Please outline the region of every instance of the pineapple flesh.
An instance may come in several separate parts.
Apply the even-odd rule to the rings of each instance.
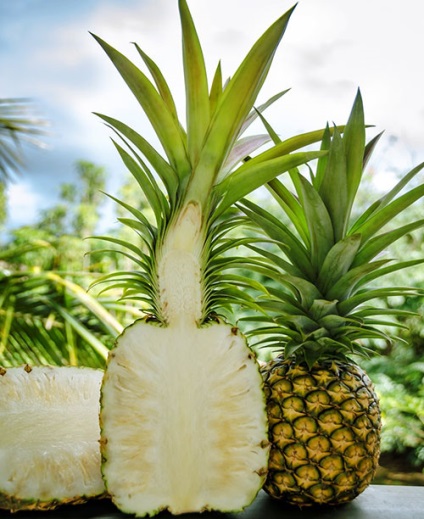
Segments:
[[[172,94],[158,66],[136,45],[137,50],[152,77],[153,81],[123,55],[99,38],[95,37],[135,96],[156,132],[163,149],[160,153],[137,132],[111,116],[99,115],[123,141],[115,145],[127,168],[137,181],[152,210],[152,218],[112,196],[131,216],[120,221],[136,232],[134,242],[129,243],[107,236],[102,239],[120,247],[123,253],[137,265],[136,270],[117,272],[99,281],[123,290],[123,297],[138,301],[148,315],[123,331],[110,355],[101,391],[101,434],[102,468],[107,490],[120,510],[139,516],[152,515],[166,509],[176,514],[209,510],[233,511],[242,509],[250,504],[265,481],[269,448],[263,383],[257,361],[238,330],[226,322],[223,316],[229,304],[246,299],[231,277],[223,274],[237,260],[221,255],[239,242],[225,237],[237,224],[230,209],[233,203],[282,172],[320,156],[322,152],[292,152],[322,138],[323,131],[314,132],[286,142],[269,161],[265,151],[256,155],[251,164],[242,160],[270,138],[266,136],[240,137],[257,115],[253,107],[292,12],[288,11],[259,38],[231,79],[224,86],[219,65],[209,87],[201,46],[186,1],[179,0],[182,31],[184,73],[186,92],[186,126],[179,121]],[[259,107],[265,108],[283,94],[278,94]]]
[[[384,286],[384,275],[421,264],[423,260],[395,261],[384,256],[385,248],[406,234],[424,225],[423,220],[396,226],[395,217],[424,196],[424,184],[405,190],[407,185],[424,166],[420,164],[408,173],[387,193],[354,219],[351,214],[364,169],[378,140],[379,135],[366,144],[364,116],[361,96],[359,91],[343,133],[336,127],[326,131],[320,148],[329,152],[318,160],[315,172],[310,168],[306,176],[295,167],[290,173],[292,183],[289,187],[276,179],[269,182],[268,189],[283,211],[283,215],[272,214],[246,199],[239,206],[266,243],[261,249],[254,241],[246,245],[258,255],[250,258],[250,268],[264,276],[263,296],[257,300],[264,314],[246,318],[253,325],[247,333],[261,347],[269,347],[277,356],[262,368],[266,387],[271,449],[269,472],[264,488],[270,495],[292,505],[337,505],[352,500],[370,484],[378,462],[380,438],[380,413],[376,396],[370,380],[357,364],[358,360],[373,353],[364,339],[395,340],[383,327],[396,326],[393,316],[397,312],[383,305],[370,304],[377,298],[414,295],[418,291],[413,287]],[[277,146],[279,138],[269,129]]]
[[[100,432],[98,420],[100,388],[103,372],[99,370],[71,367],[24,367],[0,368],[0,478],[0,507],[14,511],[26,509],[33,510],[52,509],[61,504],[78,503],[92,497],[104,494],[105,490],[100,469],[100,450],[99,446]]]
[[[233,510],[241,509],[251,502],[262,485],[267,466],[268,448],[265,405],[261,379],[256,362],[236,328],[214,323],[202,328],[178,327],[169,326],[165,328],[140,322],[128,327],[118,341],[116,350],[112,353],[105,379],[102,401],[102,433],[107,442],[103,447],[105,479],[116,503],[122,510],[131,510],[141,514],[168,508],[174,514],[206,509]]]

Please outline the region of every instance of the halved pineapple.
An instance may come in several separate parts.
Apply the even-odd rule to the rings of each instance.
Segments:
[[[154,215],[151,219],[136,208],[114,198],[131,216],[120,220],[136,232],[133,242],[124,242],[114,237],[102,238],[125,248],[123,253],[134,261],[136,270],[114,273],[103,279],[124,290],[124,295],[143,304],[150,317],[139,321],[123,332],[110,356],[101,392],[101,439],[104,477],[107,489],[115,503],[124,511],[143,517],[167,508],[174,513],[196,512],[213,509],[223,511],[239,510],[250,504],[264,482],[269,448],[263,386],[256,361],[237,329],[227,324],[219,317],[232,302],[242,300],[244,295],[233,287],[241,280],[223,272],[236,260],[221,255],[240,241],[227,239],[227,234],[237,223],[228,210],[234,202],[282,172],[316,157],[322,153],[290,153],[322,137],[322,132],[315,132],[286,142],[269,161],[265,152],[256,156],[254,166],[242,160],[266,141],[266,136],[239,138],[257,115],[253,107],[291,14],[292,9],[275,22],[256,43],[231,79],[224,86],[219,65],[209,88],[202,50],[185,0],[180,0],[187,118],[186,127],[179,121],[171,92],[159,68],[140,48],[136,48],[152,76],[153,82],[128,59],[101,39],[96,38],[124,79],[149,119],[163,147],[164,156],[134,130],[116,119],[101,116],[113,129],[125,146],[115,143],[117,150],[147,199]],[[280,94],[261,106],[269,106]]]
[[[236,328],[223,324],[212,324],[204,328],[161,328],[141,321],[128,328],[120,338],[108,366],[102,400],[102,434],[108,441],[103,447],[105,478],[120,509],[136,511],[141,515],[167,508],[174,514],[203,509],[238,510],[253,500],[262,484],[267,465],[268,451],[265,404],[261,379],[256,362]]]
[[[0,507],[15,511],[25,509],[51,509],[61,504],[80,502],[105,492],[100,470],[99,425],[98,420],[100,387],[103,371],[87,368],[65,367],[35,367],[23,366],[4,369],[0,369]]]

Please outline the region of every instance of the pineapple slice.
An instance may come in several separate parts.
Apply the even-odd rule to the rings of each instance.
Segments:
[[[137,322],[123,332],[110,355],[101,392],[101,440],[104,476],[108,492],[121,510],[141,516],[154,514],[165,508],[175,513],[240,510],[251,503],[264,482],[269,449],[263,385],[255,358],[236,328],[224,323],[220,316],[225,307],[244,298],[236,283],[250,282],[222,272],[238,262],[234,256],[223,257],[222,253],[240,243],[225,236],[237,223],[229,209],[232,204],[275,176],[322,154],[322,152],[290,153],[321,138],[323,131],[313,132],[286,142],[271,159],[259,153],[253,166],[242,160],[264,142],[264,136],[239,138],[257,115],[253,107],[291,14],[291,10],[274,23],[256,43],[234,75],[224,87],[219,65],[209,89],[201,46],[185,0],[180,0],[186,97],[187,130],[179,120],[170,90],[159,68],[141,49],[137,49],[153,78],[153,82],[130,61],[100,38],[95,37],[132,91],[155,130],[166,158],[133,129],[111,117],[101,116],[126,145],[114,143],[125,164],[138,183],[153,210],[151,220],[139,210],[113,197],[132,217],[120,219],[138,234],[131,244],[110,236],[102,239],[124,247],[123,253],[137,264],[137,270],[112,273],[105,278],[113,287],[124,288],[124,297],[141,301],[151,316]],[[266,107],[278,98],[280,94],[261,106]]]
[[[100,495],[105,492],[100,470],[99,425],[98,421],[100,388],[103,371],[86,368],[61,367],[26,367],[0,368],[0,469],[0,507],[15,511],[25,509],[51,509],[61,504],[81,502],[87,498]]]

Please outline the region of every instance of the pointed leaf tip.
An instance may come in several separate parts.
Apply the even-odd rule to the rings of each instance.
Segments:
[[[180,4],[180,10],[182,34],[182,42],[184,73],[186,97],[187,139],[189,156],[193,165],[197,162],[207,130],[210,120],[210,106],[208,82],[205,63],[202,49],[195,25],[189,9],[185,1]]]
[[[190,184],[186,194],[187,198],[197,199],[203,202],[208,197],[216,175],[222,167],[239,134],[242,127],[252,108],[267,76],[276,51],[283,37],[291,15],[295,7],[293,7],[274,22],[254,44],[225,87],[215,109],[204,140],[195,171],[190,180]],[[205,106],[207,106],[206,96],[203,96]]]
[[[139,103],[150,122],[163,147],[171,165],[182,176],[188,174],[190,167],[187,156],[185,142],[185,136],[179,124],[175,119],[175,113],[170,107],[170,103],[162,97],[150,79],[124,55],[99,37],[95,35],[93,35],[113,64]],[[162,82],[162,76],[157,72],[155,75],[155,80]],[[149,62],[153,68],[153,62]]]

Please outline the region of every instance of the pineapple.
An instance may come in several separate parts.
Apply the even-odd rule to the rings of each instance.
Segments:
[[[272,445],[269,466],[269,474],[264,488],[272,497],[283,500],[293,505],[305,506],[322,504],[335,505],[350,501],[366,489],[371,482],[378,464],[381,422],[378,401],[370,380],[362,369],[353,363],[339,360],[322,360],[310,366],[295,359],[285,359],[280,356],[263,368],[267,394],[270,435]]]
[[[355,220],[351,214],[364,169],[379,136],[366,143],[362,99],[359,91],[348,122],[341,133],[337,128],[326,131],[321,148],[329,153],[318,160],[316,171],[309,170],[310,180],[295,168],[290,173],[293,189],[276,179],[268,183],[269,190],[284,212],[279,218],[247,200],[239,204],[251,223],[258,227],[265,240],[277,246],[277,251],[248,244],[259,256],[251,258],[251,266],[269,280],[261,306],[266,315],[247,317],[252,327],[247,336],[256,338],[257,346],[274,348],[278,355],[262,367],[266,390],[271,448],[268,475],[264,488],[273,497],[293,505],[338,505],[352,500],[370,484],[378,464],[381,421],[378,400],[370,380],[354,360],[371,353],[361,339],[393,339],[382,330],[393,323],[389,318],[396,312],[369,303],[374,299],[416,293],[412,287],[372,286],[372,282],[389,273],[422,263],[410,260],[396,262],[380,255],[391,243],[424,224],[424,219],[396,227],[393,218],[424,196],[424,185],[419,185],[402,194],[400,192],[422,168],[421,164],[408,173],[393,189],[371,205]],[[278,139],[272,129],[266,125],[276,144]],[[393,227],[380,232],[390,222]]]
[[[61,504],[82,502],[88,498],[104,494],[105,490],[100,468],[101,461],[99,444],[100,432],[98,420],[100,388],[103,371],[89,368],[30,366],[0,369],[0,507],[13,511],[24,510],[41,510],[52,509]]]
[[[245,296],[233,286],[240,280],[222,272],[231,266],[231,259],[221,254],[239,242],[225,237],[238,223],[230,211],[232,204],[282,172],[320,156],[323,152],[291,152],[322,138],[323,130],[306,134],[285,142],[271,160],[265,151],[255,156],[255,164],[243,163],[242,159],[268,140],[267,136],[240,137],[259,113],[282,95],[278,94],[255,111],[253,107],[292,12],[288,12],[275,22],[255,44],[232,78],[223,87],[221,67],[217,68],[209,88],[203,54],[195,27],[185,0],[179,0],[182,30],[184,74],[186,91],[186,130],[178,118],[175,103],[165,78],[156,63],[135,45],[153,81],[122,54],[98,37],[94,36],[113,63],[149,119],[164,151],[159,152],[136,131],[110,116],[100,115],[122,141],[114,143],[125,165],[137,181],[152,210],[152,218],[112,196],[130,215],[120,221],[135,231],[135,240],[130,243],[111,236],[100,237],[120,249],[138,267],[133,271],[115,272],[100,281],[123,290],[123,296],[141,303],[147,315],[126,328],[119,337],[109,357],[101,391],[101,436],[102,470],[107,489],[118,509],[139,516],[152,515],[166,509],[175,514],[211,510],[230,511],[242,509],[251,503],[265,480],[269,449],[263,384],[257,361],[239,331],[222,317],[225,307]]]

